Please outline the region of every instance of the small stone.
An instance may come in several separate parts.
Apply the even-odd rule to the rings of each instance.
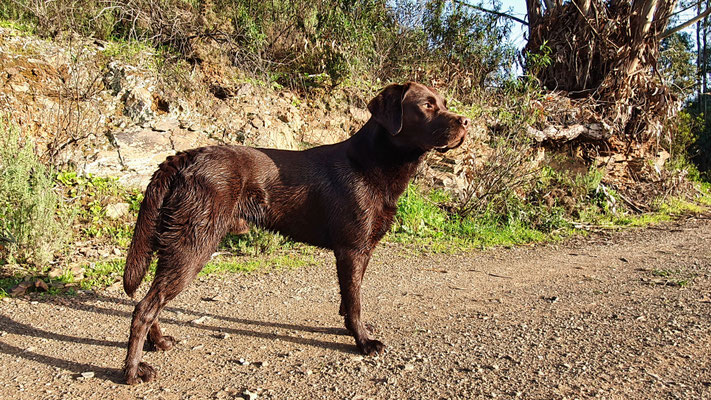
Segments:
[[[210,319],[210,317],[208,316],[204,316],[200,317],[189,322],[192,324],[201,324]]]
[[[15,296],[15,297],[24,295],[27,291],[32,285],[33,284],[29,281],[23,281],[13,288],[11,289],[10,294],[10,295]]]
[[[63,275],[64,271],[58,268],[52,268],[48,273],[48,277],[51,279],[55,279]]]
[[[37,290],[42,291],[48,291],[49,289],[47,283],[40,279],[37,279],[34,284],[34,286]]]
[[[248,365],[250,364],[249,361],[245,360],[244,358],[240,358],[238,361],[238,364],[243,365]]]
[[[75,281],[76,281],[84,279],[84,275],[85,269],[82,267],[76,266],[71,268],[71,272],[73,276]]]
[[[109,219],[116,220],[128,214],[130,206],[128,203],[123,202],[111,204],[107,206],[105,211],[106,215]]]
[[[153,125],[153,129],[160,132],[172,131],[177,129],[178,127],[179,129],[179,123],[176,119],[170,118],[162,120],[161,120],[157,122]]]
[[[242,397],[246,400],[255,400],[259,397],[258,396],[256,392],[252,392],[248,390],[244,390],[243,394],[242,392]]]
[[[309,369],[305,371],[306,376],[309,376],[313,374],[313,371]]]
[[[219,335],[219,337],[222,339],[228,339],[230,337],[229,333],[224,332]]]
[[[14,83],[10,85],[12,89],[13,90],[17,92],[28,92],[30,88],[29,84],[25,83],[27,82],[23,82],[21,83],[14,84],[16,83]]]
[[[200,345],[197,345],[193,347],[192,346],[192,350],[199,350],[205,347],[204,346],[203,344],[202,344],[198,344]]]
[[[95,375],[95,373],[91,371],[86,371],[88,372],[83,372],[82,371],[81,376],[86,379],[93,378]]]

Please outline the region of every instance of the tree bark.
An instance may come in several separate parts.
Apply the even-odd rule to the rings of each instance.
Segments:
[[[542,5],[540,0],[526,0],[528,20],[529,22],[529,42],[534,35],[535,34],[534,29],[540,24],[542,16]]]
[[[696,23],[696,44],[697,58],[696,62],[697,74],[696,80],[697,88],[697,104],[698,112],[701,113],[701,95],[702,91],[701,80],[701,43],[700,39],[701,23],[701,19],[699,18]],[[697,5],[697,18],[701,13],[701,0],[698,0]]]

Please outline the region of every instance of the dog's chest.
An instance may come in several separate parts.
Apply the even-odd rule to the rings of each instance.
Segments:
[[[372,216],[371,223],[369,241],[371,246],[376,245],[383,237],[387,233],[391,226],[397,209],[395,206],[391,206],[386,204]]]

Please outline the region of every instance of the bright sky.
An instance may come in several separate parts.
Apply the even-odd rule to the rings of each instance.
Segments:
[[[501,11],[508,14],[518,17],[518,18],[526,20],[526,4],[525,0],[502,0],[502,4]],[[513,20],[512,30],[510,36],[511,41],[513,42],[518,50],[521,50],[526,43],[524,36],[524,33],[528,31],[525,26],[514,21]]]
[[[526,4],[525,0],[501,0],[502,5],[501,10],[503,12],[517,17],[526,20]],[[509,38],[520,51],[526,43],[524,36],[527,32],[527,28],[521,24],[513,21],[512,30]],[[669,25],[672,27],[677,25],[682,22],[693,18],[696,14],[696,10],[690,9],[679,15],[679,21],[674,21]],[[685,32],[694,33],[694,26],[684,29]],[[484,2],[484,7],[489,7],[491,3]]]

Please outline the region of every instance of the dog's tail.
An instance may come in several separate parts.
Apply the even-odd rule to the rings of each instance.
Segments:
[[[147,188],[140,208],[131,243],[127,255],[123,278],[124,291],[132,298],[145,276],[153,254],[156,249],[157,234],[157,227],[163,202],[170,189],[176,173],[192,161],[192,152],[181,152],[169,157],[160,164],[159,168],[153,175]]]

